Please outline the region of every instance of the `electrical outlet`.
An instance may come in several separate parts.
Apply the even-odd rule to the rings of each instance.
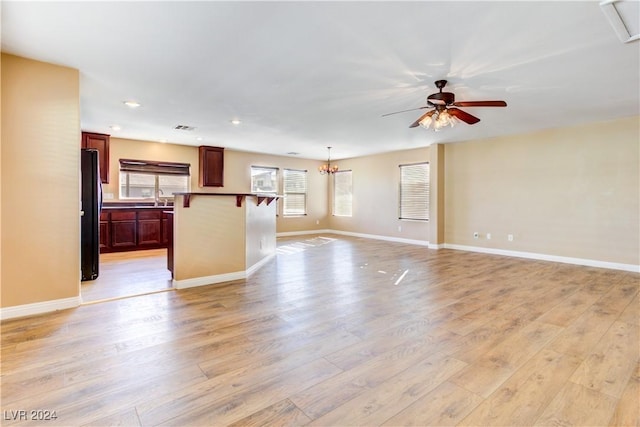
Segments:
[[[316,225],[319,225],[320,221],[318,220],[316,220]]]
[[[508,241],[513,241],[514,239],[514,238],[513,234],[508,234],[507,239],[508,237]]]
[[[486,236],[487,240],[490,240],[491,238],[491,233],[487,233]]]
[[[473,234],[473,238],[476,239],[480,238],[479,237],[479,233],[478,232],[474,232]]]
[[[401,232],[402,230],[402,228],[399,224],[398,228],[398,232]]]

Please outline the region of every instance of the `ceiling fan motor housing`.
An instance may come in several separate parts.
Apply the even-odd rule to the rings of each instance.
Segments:
[[[448,92],[439,92],[428,96],[427,102],[432,105],[449,105],[455,103],[455,94]]]

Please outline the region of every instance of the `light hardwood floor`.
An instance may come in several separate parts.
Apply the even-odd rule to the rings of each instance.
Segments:
[[[100,254],[99,275],[97,280],[81,282],[81,296],[83,302],[92,302],[144,294],[171,289],[172,285],[171,273],[167,268],[167,249],[153,249],[149,250],[126,252],[119,252]]]
[[[278,256],[246,280],[87,305],[75,309],[2,323],[2,425],[128,426],[309,425],[471,425],[638,426],[640,381],[638,274],[449,250],[431,250],[417,246],[340,236],[279,238]],[[22,409],[30,419],[32,410],[55,411],[57,419],[45,422],[15,419]]]

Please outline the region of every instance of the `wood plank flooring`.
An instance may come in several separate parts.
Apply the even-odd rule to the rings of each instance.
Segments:
[[[317,425],[524,426],[532,425],[577,426],[640,426],[639,404],[640,382],[639,302],[640,274],[449,250],[431,250],[417,246],[333,235],[279,238],[277,256],[246,280],[116,300],[2,323],[1,391],[2,425],[129,426]],[[51,412],[57,419],[38,420]]]
[[[167,249],[152,249],[139,251],[106,253],[100,255],[99,275],[97,280],[81,282],[81,293],[82,301],[86,303],[145,294],[172,289],[172,281],[171,274],[167,267]]]

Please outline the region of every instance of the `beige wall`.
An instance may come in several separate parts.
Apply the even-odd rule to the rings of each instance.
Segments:
[[[444,158],[445,152],[445,148],[444,144],[432,144],[429,149],[430,159],[430,213],[429,220],[430,246],[442,247],[445,242],[445,215],[444,211],[445,177],[445,163]]]
[[[174,280],[185,281],[246,271],[268,256],[275,254],[276,247],[275,232],[275,202],[268,205],[263,201],[259,206],[256,197],[246,197],[239,208],[236,204],[236,196],[201,196],[195,195],[191,197],[190,207],[184,208],[182,202],[183,196],[177,196],[177,202],[174,211]]]
[[[246,261],[246,271],[267,257],[276,254],[276,221],[274,221],[276,205],[273,201],[268,206],[264,200],[259,206],[257,203],[257,199],[253,197],[247,197],[244,202],[246,217],[246,232],[245,239]]]
[[[103,187],[104,191],[114,195],[115,201],[118,197],[119,158],[183,162],[190,163],[192,167],[191,192],[243,193],[250,192],[250,166],[278,167],[281,171],[285,168],[308,170],[308,188],[307,215],[300,217],[282,217],[282,203],[278,202],[277,233],[330,229],[359,233],[425,241],[429,241],[429,225],[422,222],[398,220],[398,208],[399,164],[430,161],[428,147],[344,160],[336,162],[342,170],[353,169],[354,201],[352,218],[331,217],[330,187],[333,177],[319,174],[316,169],[322,162],[285,156],[277,156],[225,149],[224,188],[198,187],[198,147],[124,139],[112,136],[110,148],[110,183]],[[282,172],[279,176],[279,188],[282,189]]]
[[[7,307],[79,296],[80,276],[80,220],[79,157],[80,151],[79,72],[75,70],[9,55],[3,53],[1,58],[2,116],[1,178],[2,192],[2,268],[2,307]]]
[[[416,149],[399,151],[343,160],[335,162],[341,170],[352,170],[353,198],[353,217],[342,217],[332,216],[329,224],[329,228],[342,231],[429,242],[429,222],[399,220],[399,165],[430,161],[428,146]]]
[[[444,154],[444,191],[445,243],[520,251],[635,265],[640,264],[639,221],[639,117],[616,121],[471,142],[445,145]],[[72,69],[2,54],[1,93],[0,207],[2,260],[0,266],[2,308],[75,297],[79,294],[80,261],[79,248],[80,233],[79,156],[80,133],[79,72]],[[330,214],[329,188],[330,178],[316,173],[318,161],[225,150],[225,187],[220,189],[198,189],[195,174],[192,191],[249,192],[250,165],[309,170],[308,216],[298,218],[277,218],[277,232],[335,229],[350,232],[429,241],[429,224],[397,220],[398,165],[443,157],[430,155],[429,147],[338,161],[339,168],[354,170],[354,217],[337,219]],[[111,138],[111,183],[104,189],[117,195],[118,159],[122,157],[190,162],[197,171],[197,148]],[[476,240],[471,236],[475,230],[484,237]],[[516,238],[512,243],[505,240],[509,232]],[[485,238],[487,232],[493,234],[491,241]]]
[[[109,148],[110,165],[109,170],[109,184],[103,184],[103,193],[107,196],[109,192],[113,197],[113,201],[117,201],[119,196],[119,159],[135,159],[190,163],[192,166],[192,180],[191,184],[193,191],[202,191],[197,189],[198,181],[198,154],[197,147],[173,144],[125,139],[111,136]],[[85,131],[91,131],[91,129],[82,129]]]
[[[110,183],[103,187],[104,192],[113,194],[114,202],[118,199],[119,171],[119,158],[167,161],[191,163],[191,192],[237,193],[249,193],[251,189],[250,170],[251,166],[257,166],[276,167],[280,169],[279,178],[279,188],[282,189],[282,170],[286,168],[308,170],[308,188],[307,215],[302,217],[282,217],[282,205],[278,203],[279,215],[277,219],[277,232],[289,232],[328,228],[327,207],[327,177],[320,176],[317,169],[321,162],[293,157],[267,155],[263,154],[237,151],[225,149],[224,184],[222,188],[198,186],[198,147],[172,144],[124,139],[111,137],[110,144]]]
[[[245,218],[245,206],[237,208],[235,197],[231,196],[210,197],[202,196],[193,196],[189,208],[182,208],[182,196],[178,196],[174,212],[175,218],[174,225],[174,279],[178,281],[235,272],[245,271],[245,239],[246,235]]]
[[[447,243],[553,255],[625,264],[638,265],[640,257],[639,118],[635,117],[621,120],[464,143],[447,144],[445,150],[445,239]],[[482,238],[475,240],[472,236],[477,230]],[[513,242],[507,241],[507,234],[514,234]],[[491,233],[492,239],[486,240],[486,233]]]

